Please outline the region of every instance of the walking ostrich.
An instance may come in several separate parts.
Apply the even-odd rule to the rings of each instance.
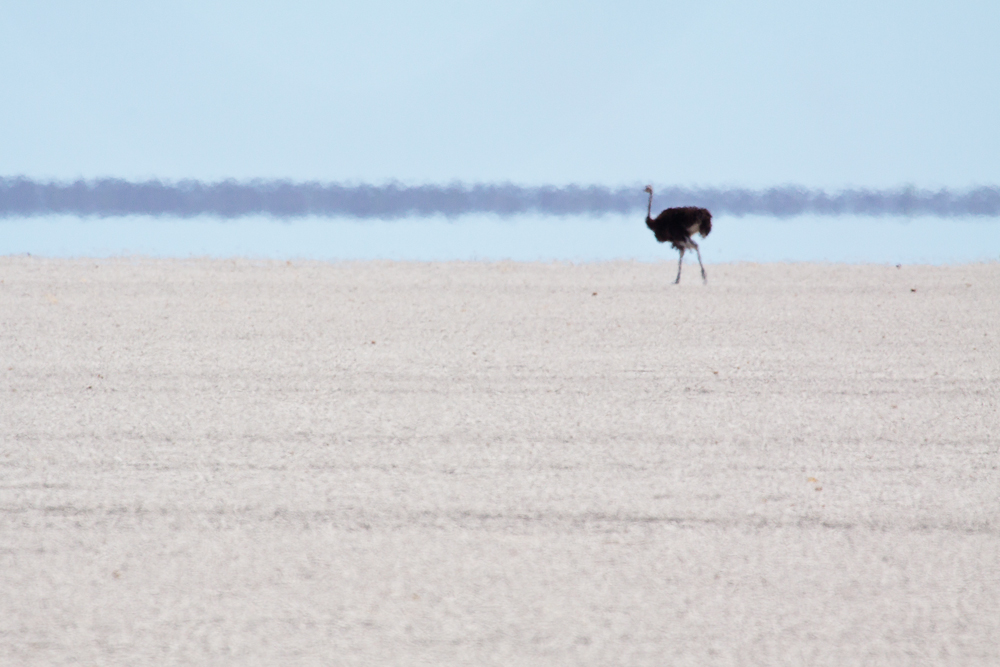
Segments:
[[[678,284],[680,280],[683,257],[686,249],[695,248],[697,254],[703,282],[707,284],[707,279],[700,255],[700,251],[697,244],[692,240],[692,236],[698,232],[704,239],[711,232],[711,214],[707,209],[696,207],[684,207],[668,208],[662,211],[655,219],[651,218],[651,209],[653,194],[653,189],[651,185],[647,185],[645,190],[649,195],[649,202],[646,220],[647,227],[653,231],[658,242],[663,243],[669,241],[674,248],[678,250],[680,254],[677,277],[674,284]]]

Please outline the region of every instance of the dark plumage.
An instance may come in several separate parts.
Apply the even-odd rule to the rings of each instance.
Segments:
[[[711,214],[707,209],[696,207],[681,207],[664,209],[654,220],[651,216],[651,209],[653,193],[652,186],[646,186],[645,190],[649,195],[649,202],[646,220],[647,227],[653,231],[657,240],[661,243],[669,242],[680,254],[677,277],[674,284],[679,283],[684,252],[692,248],[696,250],[703,280],[707,284],[707,279],[700,255],[700,251],[697,244],[692,240],[692,236],[697,233],[706,238],[711,230]]]

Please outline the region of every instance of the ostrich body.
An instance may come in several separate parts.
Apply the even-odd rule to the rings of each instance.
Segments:
[[[707,209],[696,207],[684,207],[668,208],[662,211],[655,219],[651,217],[651,209],[653,194],[652,186],[646,186],[645,190],[649,195],[649,202],[646,220],[647,227],[653,231],[657,240],[661,243],[669,242],[680,254],[677,277],[674,284],[679,284],[684,253],[688,249],[696,249],[703,282],[707,283],[707,278],[702,262],[699,248],[692,238],[696,233],[706,238],[711,230],[711,214]]]

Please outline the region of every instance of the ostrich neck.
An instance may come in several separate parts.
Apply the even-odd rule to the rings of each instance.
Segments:
[[[651,219],[651,207],[653,195],[651,191],[649,194],[649,198],[647,212],[647,219]]]

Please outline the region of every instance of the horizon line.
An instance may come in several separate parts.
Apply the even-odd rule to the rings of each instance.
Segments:
[[[450,218],[485,213],[505,217],[527,214],[554,216],[625,214],[641,211],[649,202],[641,184],[629,187],[611,187],[600,185],[524,186],[507,183],[485,183],[406,186],[394,181],[381,185],[275,179],[228,179],[215,181],[150,179],[137,181],[115,178],[39,181],[24,176],[0,177],[0,218],[65,214],[83,217],[116,217],[134,215],[189,217],[204,215],[229,218],[263,215],[278,218],[317,217],[372,219],[443,216]],[[657,210],[673,206],[702,206],[716,215],[790,217],[807,214],[871,216],[1000,217],[1000,186],[980,186],[962,190],[942,188],[936,190],[906,186],[885,189],[845,188],[833,192],[791,184],[760,189],[742,188],[659,186],[653,202]]]

